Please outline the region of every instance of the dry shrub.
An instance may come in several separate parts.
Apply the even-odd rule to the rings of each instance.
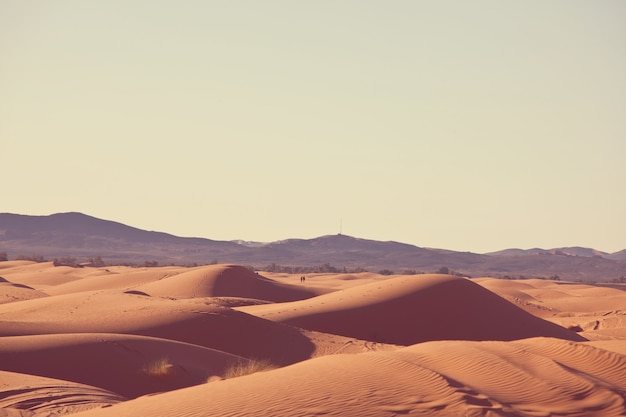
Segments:
[[[164,357],[149,362],[142,367],[142,372],[147,375],[154,378],[165,378],[170,376],[175,373],[175,366],[168,358]]]
[[[268,360],[260,360],[238,361],[227,368],[224,372],[223,378],[227,379],[239,377],[255,373],[260,372],[271,370],[276,368],[276,366]]]

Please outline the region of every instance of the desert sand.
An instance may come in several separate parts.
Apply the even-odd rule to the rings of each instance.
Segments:
[[[445,275],[383,276],[371,273],[307,275],[303,283],[298,275],[258,273],[237,265],[142,268],[115,266],[96,268],[55,267],[52,263],[0,262],[0,417],[73,415],[79,417],[118,416],[397,416],[626,416],[626,289],[541,280],[512,281],[489,278],[470,279]]]

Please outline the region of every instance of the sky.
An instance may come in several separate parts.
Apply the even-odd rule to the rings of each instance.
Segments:
[[[626,247],[626,1],[535,0],[419,1],[337,0],[293,1],[285,0],[173,1],[151,0],[0,1],[0,212],[39,215],[75,211],[149,230],[220,240],[272,241],[340,233],[367,239],[400,241],[420,246],[482,253],[508,248],[583,246],[613,253]]]

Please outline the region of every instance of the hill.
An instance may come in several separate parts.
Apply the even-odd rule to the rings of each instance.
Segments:
[[[80,213],[73,212],[41,216],[33,216],[5,213],[0,213],[0,252],[7,252],[10,260],[22,256],[38,255],[40,259],[73,258],[78,262],[99,256],[108,264],[173,264],[180,265],[218,263],[232,263],[263,268],[271,264],[310,267],[322,265],[340,268],[395,272],[434,272],[442,269],[472,276],[521,277],[558,277],[562,279],[582,281],[611,281],[626,276],[626,260],[625,251],[609,254],[592,249],[575,247],[546,250],[540,249],[512,249],[486,254],[481,254],[420,247],[400,242],[367,240],[340,234],[323,236],[312,239],[290,239],[268,243],[257,243],[242,241],[222,241],[193,237],[180,237],[161,232],[143,230],[116,222],[100,219]]]

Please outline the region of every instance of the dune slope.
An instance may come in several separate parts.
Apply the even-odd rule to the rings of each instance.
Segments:
[[[5,417],[13,416],[56,415],[70,414],[94,408],[98,408],[119,403],[128,400],[119,395],[103,389],[87,385],[37,376],[0,371],[0,416]]]
[[[129,398],[156,392],[172,390],[205,382],[210,377],[221,376],[226,368],[245,359],[222,352],[189,344],[168,340],[141,336],[95,333],[97,334],[64,334],[3,337],[0,346],[0,369],[17,373],[37,375],[99,387]]]
[[[553,337],[581,341],[585,339],[575,333],[536,317],[526,312],[470,280],[446,275],[420,275],[416,276],[403,276],[383,281],[345,289],[306,300],[288,303],[240,307],[239,310],[275,321],[289,324],[307,329],[380,342],[405,345],[434,340],[512,340],[540,336]]]
[[[165,415],[178,415],[187,417],[252,415],[263,416],[287,415],[292,416],[326,415],[331,416],[392,416],[397,415],[446,416],[512,416],[531,417],[556,415],[579,416],[618,416],[625,412],[626,384],[626,357],[582,344],[557,339],[536,338],[510,342],[439,341],[423,343],[395,351],[330,356],[314,359],[276,370],[189,388],[148,398],[141,398],[108,408],[80,413],[76,417],[98,417],[126,415],[158,416]]]
[[[0,304],[9,303],[31,299],[46,297],[47,294],[32,288],[26,285],[13,283],[0,276]]]
[[[209,299],[195,299],[175,300],[109,291],[94,291],[48,297],[0,305],[0,336],[11,336],[68,333],[116,333],[149,336],[195,344],[249,358],[269,360],[279,366],[310,358],[315,346],[299,329],[270,321],[215,304]]]

